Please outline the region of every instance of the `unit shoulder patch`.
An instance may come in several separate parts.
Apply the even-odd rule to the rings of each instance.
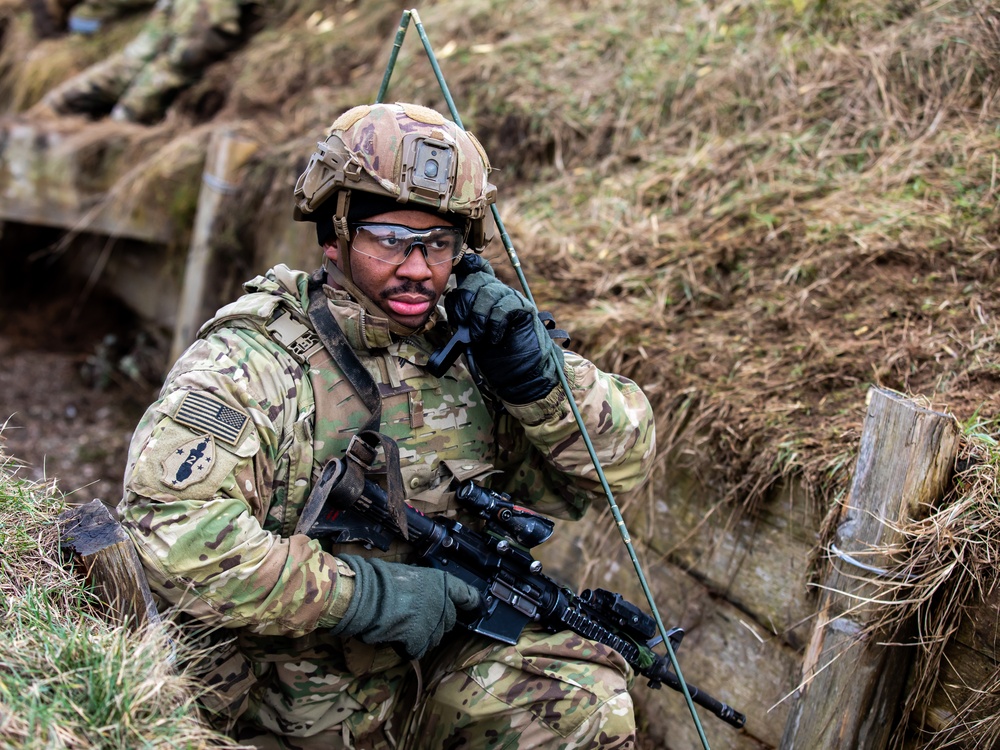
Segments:
[[[185,395],[173,417],[174,421],[234,446],[240,443],[251,420],[247,414],[224,403],[217,398],[201,391],[191,391]]]
[[[216,452],[214,438],[208,433],[180,445],[161,461],[162,470],[161,481],[165,486],[179,490],[202,481],[209,476],[216,461]]]

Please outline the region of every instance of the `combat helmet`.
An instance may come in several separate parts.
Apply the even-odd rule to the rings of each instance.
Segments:
[[[335,233],[343,249],[350,246],[348,222],[352,215],[351,202],[354,194],[357,202],[399,208],[398,203],[410,208],[439,214],[466,228],[466,247],[480,253],[490,239],[489,206],[496,201],[496,187],[487,180],[491,169],[488,157],[476,138],[434,110],[411,103],[362,105],[348,110],[334,122],[325,141],[320,142],[296,184],[294,218],[299,221],[315,221],[321,245]]]

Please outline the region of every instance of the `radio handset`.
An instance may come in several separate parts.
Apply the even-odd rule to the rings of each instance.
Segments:
[[[477,384],[482,383],[469,346],[471,342],[471,334],[468,326],[461,322],[457,327],[449,341],[442,347],[434,351],[428,360],[426,368],[431,375],[439,378],[451,368],[460,355],[465,354],[469,370]],[[472,252],[468,252],[455,267],[455,275],[459,287],[469,274],[482,271],[487,264],[485,260]]]

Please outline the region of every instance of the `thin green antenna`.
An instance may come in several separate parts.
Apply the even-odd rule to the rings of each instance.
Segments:
[[[376,103],[382,103],[386,94],[391,76],[410,21],[411,14],[416,11],[404,10],[402,14],[399,26],[397,30],[394,42],[386,69],[376,98]]]
[[[557,366],[556,370],[597,475],[622,539],[633,565],[665,646],[672,667],[679,680],[682,692],[704,749],[710,750],[709,745],[675,653],[631,541],[629,533],[606,477],[562,367]],[[390,57],[376,101],[378,103],[383,101],[408,24],[412,19],[454,122],[461,128],[465,129],[417,10],[410,9],[403,12]],[[497,205],[493,204],[490,208],[508,257],[528,300],[537,308],[513,245],[501,219]]]

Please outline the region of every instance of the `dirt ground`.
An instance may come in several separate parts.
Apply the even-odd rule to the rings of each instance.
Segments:
[[[99,293],[84,294],[84,284],[80,280],[64,279],[52,285],[50,271],[37,266],[14,268],[6,267],[0,287],[0,450],[16,465],[15,474],[33,482],[53,481],[73,502],[87,502],[95,497],[115,505],[121,493],[121,478],[131,431],[155,393],[156,386],[144,378],[157,354],[144,343],[133,316],[120,303]],[[62,294],[54,295],[52,289],[62,289]]]

